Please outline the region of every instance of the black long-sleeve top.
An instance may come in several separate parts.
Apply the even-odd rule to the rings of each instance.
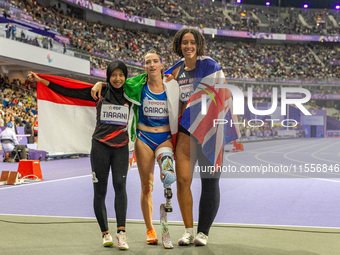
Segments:
[[[121,125],[104,123],[101,119],[102,110],[103,106],[107,107],[112,108],[111,113],[115,112],[115,106],[121,106],[129,108],[132,104],[124,98],[124,87],[117,89],[108,84],[102,91],[102,96],[97,101],[92,98],[91,93],[91,87],[87,88],[79,89],[67,88],[63,86],[50,82],[48,87],[55,92],[68,97],[75,98],[83,100],[96,102],[96,127],[92,137],[94,139],[104,143],[109,146],[118,148],[126,145],[129,141],[127,129],[127,125]]]

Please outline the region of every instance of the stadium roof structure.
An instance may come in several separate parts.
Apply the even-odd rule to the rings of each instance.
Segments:
[[[266,6],[266,2],[270,2],[270,6],[274,6],[289,7],[303,8],[304,4],[308,4],[309,8],[313,8],[324,9],[324,8],[331,9],[335,9],[336,5],[340,5],[340,0],[329,0],[325,1],[317,0],[242,0],[242,4],[262,5]]]
[[[0,71],[6,71],[3,73],[14,72],[25,72],[29,73],[29,71],[31,71],[42,74],[47,74],[61,76],[66,78],[82,80],[82,81],[95,84],[97,81],[101,81],[102,79],[100,77],[88,75],[85,75],[64,70],[59,70],[55,68],[45,66],[30,62],[30,63],[17,59],[12,59],[2,56],[0,56]]]

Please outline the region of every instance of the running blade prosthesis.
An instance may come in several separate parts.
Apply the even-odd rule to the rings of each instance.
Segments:
[[[160,221],[162,237],[162,242],[165,249],[169,249],[173,248],[173,245],[171,241],[168,227],[167,218],[167,213],[165,210],[165,208],[166,204],[161,204],[160,207]]]
[[[160,221],[162,236],[162,241],[164,248],[169,249],[173,248],[173,246],[170,237],[167,220],[167,212],[172,212],[171,200],[172,196],[172,192],[171,188],[165,188],[164,191],[164,195],[166,199],[166,204],[161,204],[160,207]]]

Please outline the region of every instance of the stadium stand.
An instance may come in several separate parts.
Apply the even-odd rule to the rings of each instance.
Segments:
[[[136,1],[131,0],[117,3],[113,1],[96,0],[92,2],[111,9],[133,15],[180,24],[213,28],[243,31],[254,32],[270,32],[275,33],[298,34],[334,35],[339,33],[339,31],[332,21],[334,16],[338,20],[336,11],[308,9],[308,10],[296,8],[280,8],[280,16],[278,15],[279,11],[277,7],[260,6],[250,5],[242,5],[230,6],[226,8],[219,2],[203,2],[199,0],[193,0],[187,1],[183,0],[177,1],[152,0]],[[151,8],[146,8],[146,6],[151,6]]]
[[[228,41],[224,38],[212,38],[206,35],[207,45],[206,54],[218,61],[231,83],[237,85],[244,91],[251,86],[255,92],[270,92],[273,86],[279,87],[286,86],[279,83],[273,85],[263,80],[279,80],[312,81],[336,81],[339,77],[339,50],[334,44],[304,43],[292,44],[279,42],[275,44],[268,44],[258,41],[233,39]],[[143,72],[140,65],[144,51],[155,47],[164,54],[166,66],[170,66],[179,60],[175,55],[166,53],[171,52],[171,46],[172,36],[115,27],[110,25],[91,22],[76,18],[74,14],[60,10],[55,6],[43,6],[35,1],[19,1],[15,6],[23,12],[32,16],[33,20],[69,39],[69,45],[54,40],[50,37],[18,29],[12,39],[78,57],[89,59],[92,68],[105,70],[108,64],[113,57],[136,63],[129,66],[129,75],[134,76]],[[332,11],[286,9],[282,8],[282,14],[278,17],[277,9],[257,6],[240,5],[231,9],[224,8],[218,3],[210,3],[204,6],[198,1],[175,1],[150,0],[141,2],[127,1],[124,5],[107,1],[94,1],[94,3],[122,12],[175,23],[206,27],[211,27],[243,31],[254,31],[304,34],[337,33],[338,29],[332,21]],[[2,93],[0,97],[4,106],[11,105],[11,111],[20,111],[23,103],[26,107],[25,112],[31,109],[35,110],[36,99],[33,85],[24,86],[24,81],[14,81],[10,83],[7,78],[1,77],[1,84]],[[339,119],[339,113],[332,105],[328,105],[318,101],[313,101],[307,106],[311,109],[326,109],[333,118]],[[315,94],[337,94],[337,86],[314,86],[305,87]],[[7,108],[2,107],[2,117],[5,123],[14,115],[7,112]],[[270,98],[256,98],[253,102],[270,102]],[[3,17],[14,14],[9,9],[4,8]],[[22,122],[27,121],[27,115],[23,114]],[[325,20],[326,26],[322,25],[321,21]],[[1,33],[5,36],[5,32],[0,29]],[[257,81],[262,81],[261,86]]]
[[[76,52],[91,53],[87,56],[94,68],[105,69],[108,61],[113,57],[141,63],[143,52],[151,48],[158,48],[162,53],[171,52],[171,43],[172,37],[167,37],[163,35],[123,29],[115,27],[88,22],[74,18],[70,13],[64,13],[55,7],[46,7],[32,1],[24,1],[18,3],[17,7],[34,18],[33,19],[57,31],[70,39],[70,50]],[[296,78],[301,79],[316,78],[325,79],[338,77],[338,67],[329,63],[333,60],[318,57],[318,52],[325,52],[329,46],[312,45],[312,48],[317,48],[317,53],[306,44],[297,46],[283,45],[276,46],[270,45],[263,45],[257,46],[252,43],[236,43],[225,48],[225,41],[219,42],[208,38],[207,54],[219,61],[222,67],[226,68],[228,76],[255,78],[261,77]],[[316,23],[319,16],[323,19],[329,16],[329,12],[307,11],[303,10],[297,11],[291,10],[288,17],[280,22],[280,26],[276,26],[277,23],[271,21],[277,17],[273,8],[264,10],[264,8],[240,5],[236,9],[233,20],[239,22],[233,25],[235,29],[243,30],[247,27],[253,28],[258,25],[267,23],[270,30],[270,23],[277,29],[291,27],[296,31],[302,30],[301,24],[296,21],[301,12],[309,17],[306,21],[310,22],[314,19]],[[124,8],[118,4],[109,4],[105,1],[96,1],[98,3],[120,11],[127,12],[131,6],[135,10],[134,14],[149,16],[145,12],[145,5],[150,4],[159,8],[168,9],[178,8],[183,5],[180,10],[185,10],[191,18],[189,25],[199,24],[198,19],[202,19],[208,15],[207,10],[211,10],[209,14],[220,20],[224,11],[211,3],[205,8],[198,2],[187,3],[183,1],[169,7],[165,1],[145,1],[141,4],[128,1]],[[57,42],[50,42],[51,38],[28,38],[21,35],[15,39],[28,43],[39,46],[47,43],[61,47]],[[167,53],[165,64],[171,65],[180,59]],[[284,29],[280,31],[272,30],[269,32],[290,32]],[[333,46],[332,54],[338,50]],[[134,69],[132,75],[140,73]],[[306,34],[314,34],[312,30]],[[218,24],[224,23],[219,20]],[[274,49],[276,53],[270,51]],[[101,57],[95,56],[101,54]]]

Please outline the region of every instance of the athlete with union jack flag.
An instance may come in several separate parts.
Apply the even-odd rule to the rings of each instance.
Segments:
[[[236,123],[236,118],[232,114],[232,100],[230,90],[216,86],[225,83],[224,73],[218,63],[209,57],[204,56],[205,40],[202,34],[197,30],[193,28],[184,28],[177,32],[173,40],[172,47],[174,52],[183,58],[171,68],[164,73],[167,74],[172,74],[178,82],[180,87],[180,100],[182,103],[180,124],[176,147],[177,196],[181,211],[184,224],[186,229],[184,234],[178,241],[178,245],[188,245],[193,243],[197,246],[206,245],[210,228],[215,218],[219,207],[220,197],[219,184],[220,172],[217,172],[212,175],[200,173],[201,177],[202,187],[199,209],[199,216],[197,234],[195,239],[193,229],[193,214],[192,210],[193,204],[192,194],[190,188],[192,181],[192,175],[197,158],[199,166],[212,166],[217,167],[222,165],[224,145],[229,142],[238,138],[238,129],[234,127],[229,127],[223,125],[213,126],[214,119],[232,119]],[[207,112],[204,116],[202,112],[202,94],[209,95],[206,100]]]

